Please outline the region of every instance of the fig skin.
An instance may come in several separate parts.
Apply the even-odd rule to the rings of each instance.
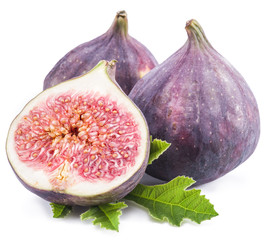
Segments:
[[[124,92],[128,94],[139,79],[158,64],[155,58],[146,47],[128,34],[128,23],[126,11],[119,11],[117,14],[111,26],[107,32],[100,36],[88,42],[81,44],[69,52],[62,58],[56,64],[46,77],[44,81],[44,85],[43,89],[46,89],[66,80],[79,76],[87,72],[91,69],[101,60],[105,60],[110,61],[114,59],[118,61],[116,72],[116,80]]]
[[[185,175],[193,178],[198,185],[212,181],[224,175],[232,170],[249,158],[256,148],[260,134],[260,119],[257,103],[248,85],[237,70],[211,46],[197,20],[187,21],[186,28],[188,39],[184,46],[140,80],[135,86],[129,95],[142,111],[149,124],[150,134],[155,138],[163,139],[171,143],[171,147],[157,160],[147,167],[148,174],[159,179],[168,181],[179,175]]]
[[[122,90],[114,78],[115,74],[116,62],[115,60],[109,61],[102,60],[90,71],[85,75],[53,87],[42,92],[30,101],[11,123],[6,143],[6,152],[11,167],[16,176],[25,188],[42,198],[50,202],[67,205],[92,206],[117,201],[121,199],[134,189],[144,175],[148,163],[150,147],[150,141],[148,125],[141,111],[128,97]],[[97,78],[98,74],[102,74],[104,78],[108,78],[110,82],[105,83],[101,78],[98,82],[102,82],[102,86],[107,85],[103,88],[109,88],[112,92],[116,87],[120,91],[122,95],[121,97],[130,102],[143,120],[146,131],[146,137],[147,141],[144,143],[146,147],[144,153],[140,166],[126,181],[120,182],[120,184],[113,187],[109,191],[104,191],[98,194],[84,195],[69,194],[62,190],[59,191],[56,189],[45,190],[27,183],[20,175],[12,159],[13,154],[11,152],[11,146],[12,138],[14,138],[14,126],[16,127],[18,120],[24,116],[24,110],[27,108],[28,104],[33,104],[33,101],[39,102],[45,96],[50,95],[49,92],[56,94],[60,90],[62,93],[63,89],[68,91],[77,85],[79,81],[79,91],[84,91],[88,83],[90,90],[93,85],[97,86],[98,83],[93,83]],[[91,75],[93,72],[94,78],[86,77]],[[68,89],[65,85],[69,84]],[[82,82],[83,78],[87,78]]]

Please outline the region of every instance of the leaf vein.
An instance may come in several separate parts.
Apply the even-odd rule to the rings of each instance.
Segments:
[[[135,197],[142,198],[146,200],[148,200],[161,203],[167,205],[171,205],[176,206],[182,208],[186,210],[193,211],[193,209],[190,209],[183,206],[179,204],[170,203],[163,201],[151,198],[144,197],[140,195],[134,194],[133,194]],[[204,213],[205,215],[205,212],[198,212],[200,213]]]

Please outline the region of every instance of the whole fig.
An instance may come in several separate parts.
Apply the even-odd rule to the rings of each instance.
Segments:
[[[224,175],[245,161],[254,151],[258,142],[260,133],[260,122],[259,113],[256,101],[248,85],[237,70],[211,46],[198,22],[194,20],[189,20],[186,25],[188,39],[184,46],[140,80],[135,86],[129,95],[142,111],[146,118],[149,125],[151,135],[156,138],[164,139],[173,145],[157,160],[147,168],[147,173],[162,180],[169,180],[179,175],[186,175],[194,178],[198,184],[206,183]]]
[[[157,65],[157,61],[146,47],[128,34],[128,23],[126,11],[121,11],[117,13],[112,25],[106,33],[88,42],[81,44],[69,52],[62,58],[56,64],[46,77],[44,81],[44,90],[66,80],[79,76],[87,72],[91,69],[101,60],[105,60],[110,61],[114,59],[118,61],[116,72],[116,80],[124,92],[128,94],[137,81],[149,71]]]

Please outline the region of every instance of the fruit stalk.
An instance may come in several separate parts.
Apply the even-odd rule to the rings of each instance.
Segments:
[[[185,28],[187,32],[188,38],[190,43],[192,43],[196,44],[200,46],[204,45],[208,45],[210,47],[211,45],[208,40],[204,32],[204,31],[200,25],[196,20],[192,19],[193,20],[187,21]]]
[[[114,33],[118,33],[124,37],[128,37],[128,24],[127,13],[124,11],[121,11],[117,12],[114,22],[112,24],[111,28],[108,30]]]

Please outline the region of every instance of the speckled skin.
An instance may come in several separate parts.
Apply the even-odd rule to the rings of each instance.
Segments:
[[[184,175],[194,178],[198,185],[209,182],[222,176],[230,171],[246,160],[254,151],[258,142],[260,133],[260,123],[258,107],[252,92],[243,78],[228,61],[223,58],[209,43],[201,27],[195,20],[188,21],[186,27],[188,35],[188,40],[185,45],[160,65],[152,70],[136,84],[129,96],[139,107],[145,116],[149,125],[150,133],[153,137],[165,140],[172,143],[171,147],[157,160],[147,168],[147,173],[162,180],[170,180],[178,175]]]
[[[119,84],[125,93],[128,94],[137,81],[144,75],[157,65],[157,61],[146,47],[128,34],[128,25],[126,11],[122,11],[117,13],[117,14],[112,25],[106,33],[100,36],[95,39],[80,45],[75,48],[68,53],[61,59],[59,61],[49,73],[44,80],[44,90],[66,80],[82,75],[94,67],[101,60],[106,60],[110,61],[114,59],[117,60],[116,79]]]

